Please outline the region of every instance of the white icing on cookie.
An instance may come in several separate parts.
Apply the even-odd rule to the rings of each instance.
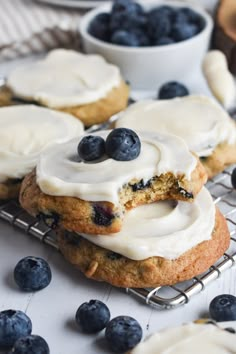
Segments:
[[[203,66],[202,64],[203,71],[209,87],[216,98],[226,109],[230,109],[236,106],[236,85],[235,80],[233,76],[229,71],[226,57],[224,53],[218,50],[212,50],[207,53],[203,61]]]
[[[58,108],[76,106],[95,102],[107,96],[110,91],[121,83],[121,78],[119,69],[115,66],[107,63],[100,55],[87,55],[71,50],[57,49],[52,51],[42,60],[16,68],[8,77],[7,84],[16,96],[26,99],[30,99],[52,108]]]
[[[142,260],[150,257],[157,256],[163,257],[167,259],[176,259],[184,253],[203,241],[211,239],[212,232],[215,224],[215,207],[211,195],[204,187],[195,199],[193,203],[179,202],[177,204],[173,201],[166,200],[146,205],[140,206],[129,211],[125,216],[122,229],[117,233],[110,235],[96,235],[96,238],[93,235],[79,234],[91,242],[97,245],[122,255],[133,260]]]
[[[211,99],[205,96],[197,95],[183,97],[167,100],[159,100],[155,101],[149,100],[140,101],[132,105],[120,114],[119,118],[116,122],[116,127],[123,127],[141,130],[150,130],[156,132],[167,133],[176,135],[184,139],[190,150],[202,157],[211,155],[216,146],[221,143],[226,142],[230,144],[236,143],[236,127],[235,123],[228,115],[225,110]]]
[[[133,354],[196,354],[236,354],[236,335],[220,329],[216,326],[208,324],[189,324],[165,330],[154,334],[138,345],[130,352]]]
[[[82,134],[84,130],[83,125],[79,120],[68,114],[53,111],[49,109],[31,105],[20,105],[0,108],[0,182],[4,182],[8,179],[22,178],[36,166],[40,153],[47,147],[55,143],[62,143]]]
[[[141,151],[139,156],[135,159],[131,161],[118,161],[108,158],[95,163],[78,162],[77,147],[79,142],[83,137],[71,141],[63,145],[58,145],[51,148],[41,155],[39,163],[37,167],[37,182],[41,190],[46,194],[58,196],[68,196],[77,197],[89,201],[108,201],[118,205],[119,199],[119,190],[126,184],[135,179],[139,180],[143,179],[144,183],[154,176],[164,174],[171,171],[176,176],[179,174],[185,175],[186,179],[190,179],[192,171],[195,169],[197,162],[196,158],[190,153],[185,143],[179,138],[168,134],[146,133],[142,132],[139,136],[141,140]],[[102,136],[105,140],[110,131],[100,131],[92,134]]]

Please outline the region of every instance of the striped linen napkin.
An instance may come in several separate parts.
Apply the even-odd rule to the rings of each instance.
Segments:
[[[33,0],[0,0],[1,4],[0,19],[0,61],[26,55],[40,53],[58,47],[75,48],[79,48],[78,24],[83,12],[77,9],[67,9],[41,4]]]

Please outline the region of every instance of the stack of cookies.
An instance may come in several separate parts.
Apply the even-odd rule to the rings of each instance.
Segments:
[[[177,136],[162,132],[136,131],[126,128],[117,128],[110,131],[99,131],[92,134],[85,134],[64,144],[58,144],[50,147],[41,154],[36,169],[24,178],[20,194],[20,203],[30,214],[41,217],[51,226],[55,227],[58,235],[59,247],[66,259],[81,270],[87,277],[107,282],[119,287],[149,287],[173,284],[191,278],[204,271],[220,257],[228,247],[230,239],[225,219],[215,206],[209,193],[203,186],[207,179],[207,172],[196,155],[191,153],[185,141]]]

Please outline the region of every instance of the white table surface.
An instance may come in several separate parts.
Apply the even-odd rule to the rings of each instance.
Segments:
[[[66,263],[60,254],[49,246],[43,245],[38,241],[0,220],[0,311],[7,309],[18,309],[26,312],[33,321],[33,333],[38,334],[45,338],[49,344],[52,354],[75,354],[82,353],[91,354],[110,353],[104,341],[104,331],[98,335],[87,335],[80,333],[75,324],[74,318],[76,311],[80,304],[91,299],[98,299],[106,303],[111,312],[111,316],[128,315],[135,317],[140,323],[143,329],[143,337],[163,328],[180,324],[208,315],[208,307],[212,298],[219,294],[227,293],[236,295],[236,268],[232,268],[224,273],[221,278],[209,285],[203,292],[192,298],[189,304],[183,306],[173,310],[159,310],[153,309],[127,294],[122,290],[116,289],[104,283],[99,283],[87,279],[70,265]],[[24,293],[18,290],[13,279],[13,270],[16,264],[21,258],[30,255],[39,256],[48,260],[52,270],[52,282],[46,289],[35,293]],[[0,76],[5,74],[19,62],[11,62],[0,65]],[[207,92],[207,87],[202,85],[203,91]],[[193,89],[198,87],[193,82]]]

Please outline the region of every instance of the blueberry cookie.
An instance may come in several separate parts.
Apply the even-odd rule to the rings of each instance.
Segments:
[[[193,203],[179,202],[171,200],[160,201],[147,205],[140,206],[128,212],[125,217],[121,231],[108,237],[107,235],[92,235],[81,233],[70,233],[62,229],[58,231],[58,241],[61,252],[68,261],[78,268],[89,278],[106,282],[119,287],[154,287],[174,284],[191,278],[205,271],[220,258],[229,246],[230,238],[225,218],[215,206],[207,189],[203,188]]]
[[[197,354],[199,353],[204,354],[217,353],[232,354],[236,353],[236,335],[213,324],[198,324],[190,323],[177,327],[166,329],[152,335],[143,342],[138,344],[129,354],[151,354],[168,352],[168,354],[174,354],[178,353],[185,354]]]
[[[13,70],[7,80],[7,86],[12,92],[13,96],[29,101],[34,101],[44,106],[72,114],[81,120],[87,126],[104,122],[114,114],[124,109],[127,105],[129,93],[129,88],[121,77],[118,67],[107,63],[101,56],[95,55],[85,55],[71,50],[57,49],[50,52],[44,59]]]
[[[1,107],[0,112],[0,199],[6,199],[15,198],[18,196],[21,183],[26,174],[32,171],[36,165],[41,152],[54,143],[62,143],[83,133],[84,129],[82,123],[71,115],[32,105],[19,105],[17,106]]]
[[[111,131],[101,131],[72,140],[67,143],[54,146],[41,155],[36,170],[26,177],[23,182],[20,197],[21,204],[30,214],[37,215],[42,214],[47,217],[56,216],[60,225],[69,230],[94,234],[105,234],[117,232],[121,229],[123,217],[126,211],[140,205],[163,199],[176,199],[192,201],[205,182],[207,177],[204,169],[199,161],[188,149],[184,142],[177,137],[170,135],[153,133],[149,132],[138,135],[133,131],[124,128]],[[90,162],[91,152],[87,146],[86,150],[89,156],[83,154],[83,145],[90,141],[94,152],[95,140],[104,141],[103,149],[98,142],[99,149],[104,152],[100,157]]]
[[[167,100],[159,100],[155,101],[149,100],[145,100],[134,104],[120,114],[115,126],[143,130],[151,129],[153,131],[174,134],[182,138],[188,146],[190,150],[196,154],[200,159],[207,171],[209,179],[223,170],[229,165],[236,162],[236,127],[235,123],[229,116],[226,111],[211,99],[205,96],[197,95],[193,95],[184,97]]]

